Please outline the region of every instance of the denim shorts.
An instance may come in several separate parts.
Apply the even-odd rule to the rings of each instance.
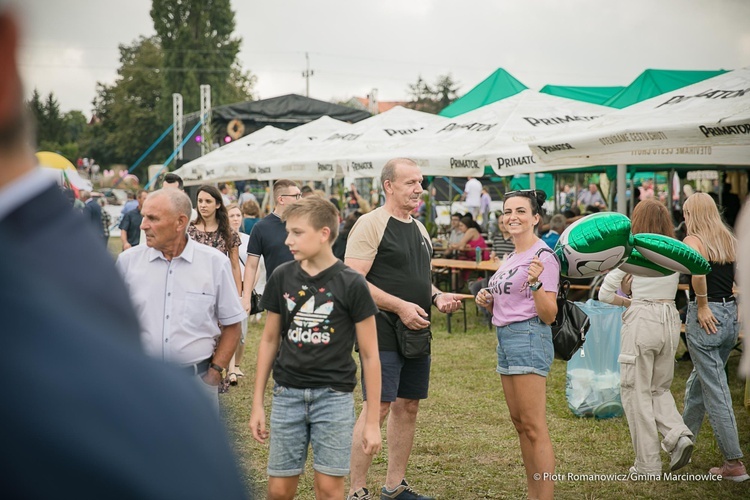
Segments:
[[[381,402],[394,402],[398,398],[420,400],[428,398],[431,360],[431,355],[419,358],[405,358],[395,351],[379,351],[381,366]],[[367,402],[366,386],[363,372],[361,379],[363,398]]]
[[[513,323],[496,329],[498,342],[497,351],[497,372],[503,375],[537,374],[546,377],[550,369],[554,355],[551,330],[550,326],[543,323],[538,317],[527,320]]]
[[[297,389],[274,384],[270,424],[270,446],[267,472],[270,477],[289,477],[301,475],[304,470],[309,445],[312,444],[315,471],[331,476],[347,476],[349,472],[353,429],[355,420],[353,394],[349,392],[340,392],[328,387],[320,388]]]

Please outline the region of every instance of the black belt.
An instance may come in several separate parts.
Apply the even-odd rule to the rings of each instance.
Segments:
[[[707,300],[709,302],[722,302],[724,303],[735,302],[736,299],[735,296],[730,296],[728,297],[708,297]]]
[[[200,375],[207,372],[212,359],[210,358],[196,364],[181,366],[180,365],[179,370],[190,375]]]

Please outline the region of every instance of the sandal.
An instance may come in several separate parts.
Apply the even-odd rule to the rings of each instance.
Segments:
[[[229,374],[227,378],[229,382],[229,384],[234,386],[238,385],[238,381],[237,374],[233,372]]]
[[[235,365],[235,369],[233,373],[239,378],[240,377],[244,377],[244,373],[240,370],[240,365]]]

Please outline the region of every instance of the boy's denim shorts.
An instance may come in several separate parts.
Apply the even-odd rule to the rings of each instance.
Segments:
[[[349,472],[353,429],[355,421],[353,393],[349,392],[339,392],[329,387],[301,389],[287,387],[274,384],[270,424],[270,446],[267,472],[270,477],[289,477],[301,475],[304,471],[308,448],[312,444],[315,471],[332,476],[347,476]]]
[[[535,374],[546,377],[549,372],[554,356],[551,328],[541,321],[537,316],[528,320],[513,323],[496,329],[498,342],[497,351],[497,372],[503,375]]]

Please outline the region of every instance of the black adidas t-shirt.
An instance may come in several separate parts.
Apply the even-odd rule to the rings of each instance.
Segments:
[[[390,215],[384,208],[384,206],[360,217],[350,233],[347,242],[346,257],[372,261],[372,266],[366,277],[368,281],[385,292],[409,302],[417,304],[430,314],[432,289],[431,278],[431,261],[432,247],[427,231],[416,219],[410,218],[408,222],[400,220]],[[379,351],[398,351],[398,346],[395,334],[395,323],[399,316],[394,313],[382,311],[377,315],[378,338]]]
[[[280,332],[282,339],[273,367],[273,379],[280,385],[297,388],[330,387],[341,392],[352,392],[356,385],[356,365],[352,355],[353,347],[356,337],[356,323],[376,314],[378,310],[370,294],[368,286],[363,276],[340,262],[312,277],[303,270],[298,261],[281,264],[267,281],[261,304],[266,310],[280,314],[282,325],[289,325],[287,331]],[[307,300],[291,321],[290,316],[298,301],[312,293],[313,297]]]

